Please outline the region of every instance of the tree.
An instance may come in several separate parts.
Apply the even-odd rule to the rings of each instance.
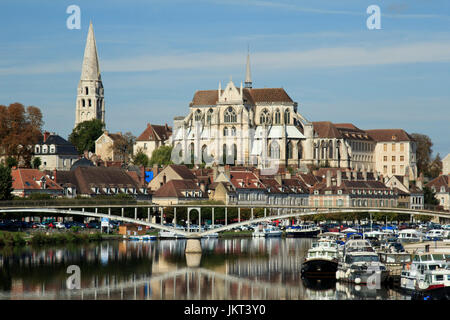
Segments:
[[[431,160],[432,148],[433,144],[430,138],[426,135],[417,133],[414,133],[410,136],[415,140],[417,148],[416,151],[416,161],[419,175],[421,173],[429,177],[429,168]]]
[[[155,164],[161,165],[165,165],[172,164],[171,157],[173,147],[171,146],[160,146],[160,147],[154,150],[152,154],[152,156],[149,162],[149,165],[152,166]]]
[[[130,132],[128,132],[123,135],[118,135],[120,136],[116,139],[111,147],[115,154],[119,156],[124,162],[124,163],[128,163],[129,159],[132,157],[133,149],[134,144],[136,140],[136,137]]]
[[[8,157],[7,157],[5,162],[6,166],[10,168],[15,167],[19,166],[18,165],[18,162],[16,158],[10,156]]]
[[[22,163],[26,166],[30,166],[32,154],[33,154],[34,146],[42,137],[42,127],[43,125],[42,114],[39,108],[32,106],[25,108],[21,103],[14,103],[7,106],[0,105],[0,151],[4,154],[15,158],[18,163]]]
[[[423,188],[424,196],[424,204],[431,205],[439,205],[439,200],[435,198],[435,194],[429,187],[425,187]]]
[[[12,192],[13,191],[12,186],[12,182],[11,169],[7,166],[1,165],[0,163],[0,200],[11,200],[13,199]]]
[[[143,149],[138,149],[138,151],[136,153],[133,158],[133,164],[139,166],[143,166],[145,167],[149,166],[149,159],[147,155],[141,150]]]
[[[77,125],[69,136],[68,139],[77,149],[80,154],[81,154],[85,151],[95,152],[95,141],[101,136],[103,132],[104,124],[101,120],[97,119],[93,119],[91,120],[82,122]]]
[[[440,157],[440,154],[438,153],[435,158],[431,163],[429,167],[429,173],[430,177],[434,179],[435,178],[439,176],[442,171],[443,167],[443,164]]]
[[[42,164],[41,159],[40,157],[35,157],[34,159],[33,157],[32,164],[32,168],[36,169],[40,169],[39,168],[41,165]]]

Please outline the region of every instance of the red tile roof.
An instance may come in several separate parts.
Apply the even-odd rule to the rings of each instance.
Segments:
[[[293,102],[292,100],[283,88],[267,88],[253,89],[243,88],[243,99],[252,104],[263,102]],[[195,92],[191,105],[195,105],[212,106],[216,105],[218,100],[218,90],[201,90]]]
[[[402,129],[373,129],[371,130],[365,130],[371,138],[378,142],[397,141],[412,141],[414,140],[407,132]]]
[[[11,174],[13,181],[12,186],[14,190],[43,190],[47,189],[54,190],[64,190],[57,183],[44,173],[36,169],[19,168],[11,170]],[[39,181],[45,176],[46,185],[45,189],[41,188]]]
[[[172,128],[166,125],[155,125],[147,124],[147,127],[136,140],[137,141],[164,141],[168,139],[172,134]]]
[[[207,198],[207,195],[203,194],[203,193],[199,186],[192,180],[171,180],[165,184],[161,187],[153,194],[153,198],[185,198],[182,192],[187,191],[202,192],[200,199]]]

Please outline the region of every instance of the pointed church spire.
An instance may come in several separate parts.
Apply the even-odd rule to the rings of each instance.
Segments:
[[[88,32],[85,49],[83,63],[82,67],[81,80],[96,80],[101,81],[101,77],[100,72],[98,57],[94,32],[92,22],[90,22],[89,30]]]
[[[252,88],[252,83],[250,67],[250,56],[249,51],[247,57],[246,69],[245,86],[245,88]]]

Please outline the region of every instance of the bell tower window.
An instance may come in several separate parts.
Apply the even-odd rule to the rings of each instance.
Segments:
[[[89,90],[88,87],[85,87],[85,94],[88,95],[89,94]]]

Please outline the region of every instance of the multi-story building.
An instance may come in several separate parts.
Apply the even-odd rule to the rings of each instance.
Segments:
[[[134,156],[138,151],[142,151],[150,159],[152,156],[153,151],[164,145],[170,145],[170,138],[172,134],[172,128],[167,125],[155,125],[147,124],[147,127],[136,140],[133,150]]]
[[[38,170],[70,170],[72,164],[80,158],[77,150],[71,143],[54,133],[44,132],[43,139],[34,146],[34,151],[33,158],[40,158],[41,164]]]
[[[435,198],[439,201],[439,205],[443,207],[445,211],[446,210],[450,210],[450,175],[440,175],[440,176],[434,179],[426,184],[426,187],[429,187],[434,194],[435,192]]]
[[[63,196],[63,188],[56,183],[50,176],[36,169],[20,168],[13,167],[11,171],[12,181],[13,195],[19,197],[26,197],[34,193],[44,194],[48,194],[54,197],[59,197]]]
[[[121,132],[117,132],[116,134],[112,134],[105,130],[101,136],[95,141],[95,153],[101,160],[106,161],[124,161],[123,156],[116,151],[114,147],[115,143],[121,139],[123,139]]]
[[[388,177],[395,175],[404,176],[408,172],[411,180],[415,180],[417,176],[416,152],[417,148],[416,143],[412,137],[405,131],[401,129],[376,129],[374,130],[365,130],[368,134],[376,143],[374,155],[375,157],[375,168],[378,173]]]

